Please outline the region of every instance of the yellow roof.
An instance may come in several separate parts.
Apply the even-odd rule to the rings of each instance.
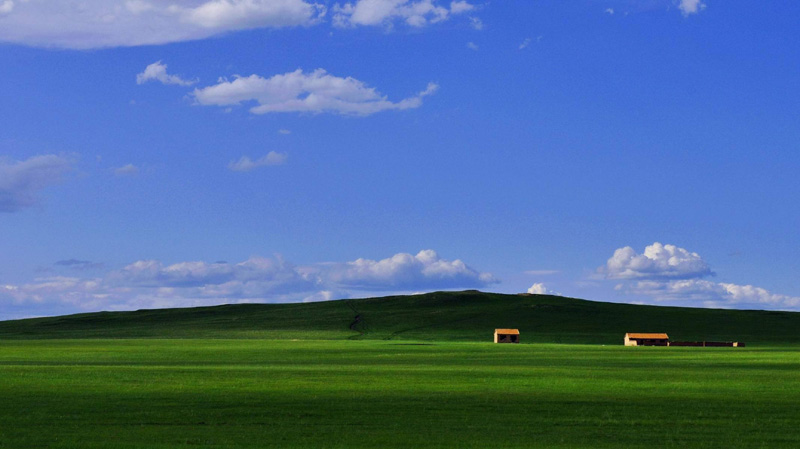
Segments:
[[[626,337],[630,338],[639,339],[670,339],[666,333],[626,333]]]
[[[514,334],[519,335],[520,333],[518,329],[495,329],[495,333],[498,334]]]

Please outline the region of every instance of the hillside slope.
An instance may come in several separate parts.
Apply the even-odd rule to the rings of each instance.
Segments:
[[[520,328],[522,343],[556,343],[621,344],[624,332],[667,332],[673,340],[726,340],[743,341],[749,344],[800,344],[800,313],[703,309],[649,306],[596,302],[570,298],[542,295],[521,296],[464,291],[300,304],[247,304],[181,309],[146,310],[131,312],[106,312],[0,322],[0,339],[61,338],[260,338],[283,339],[375,339],[437,341],[491,341],[493,328]]]

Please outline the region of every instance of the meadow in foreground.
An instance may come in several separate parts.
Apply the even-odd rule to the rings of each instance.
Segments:
[[[164,448],[185,447],[365,448],[668,447],[800,447],[800,348],[627,348],[619,346],[549,345],[494,345],[490,343],[421,343],[409,341],[132,340],[53,340],[0,342],[0,447]]]

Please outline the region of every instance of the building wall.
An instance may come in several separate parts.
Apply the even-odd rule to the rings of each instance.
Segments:
[[[658,339],[631,339],[626,336],[624,342],[625,346],[668,346],[669,340],[665,339],[664,340]]]
[[[494,333],[494,343],[519,343],[520,339],[519,340],[519,335],[509,334],[500,334]]]

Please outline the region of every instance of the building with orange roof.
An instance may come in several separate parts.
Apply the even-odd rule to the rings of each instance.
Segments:
[[[626,333],[624,339],[624,346],[668,346],[669,342],[669,336],[665,333]]]
[[[518,329],[495,329],[494,336],[494,343],[520,343],[519,336],[520,333]]]

